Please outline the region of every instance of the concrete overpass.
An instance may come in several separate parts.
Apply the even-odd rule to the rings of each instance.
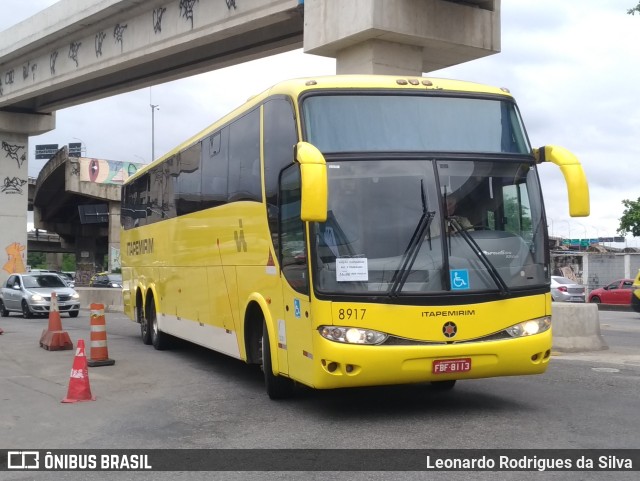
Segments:
[[[4,227],[0,232],[0,247],[6,254],[0,263],[0,283],[11,273],[23,269],[26,256],[26,217],[27,207],[28,137],[55,129],[55,110],[300,47],[307,52],[336,58],[337,73],[376,73],[414,75],[496,53],[500,48],[500,0],[356,0],[349,2],[333,0],[228,0],[217,2],[189,0],[62,0],[47,9],[0,34],[0,177],[7,187],[0,192],[0,221]],[[68,197],[62,183],[63,176],[55,168],[46,175],[46,185],[36,185],[35,210],[44,209],[34,219],[36,226],[59,233],[78,242],[90,243],[95,232],[80,236],[71,210],[60,200]],[[51,218],[42,213],[54,210],[55,204],[59,207]],[[106,191],[106,202],[113,202]]]

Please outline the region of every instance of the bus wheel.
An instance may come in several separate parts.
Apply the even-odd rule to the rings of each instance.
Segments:
[[[168,335],[159,330],[156,312],[155,304],[152,298],[149,303],[149,313],[147,322],[150,324],[151,328],[151,342],[156,350],[163,350],[167,348],[169,343],[168,339]]]
[[[453,389],[456,383],[456,380],[449,380],[445,381],[435,381],[431,382],[432,387],[436,390],[441,391],[448,391]]]
[[[262,352],[262,365],[264,373],[266,391],[270,398],[275,400],[289,398],[293,395],[293,390],[294,384],[292,380],[281,376],[274,376],[272,369],[272,360],[268,333],[266,323],[263,323]]]
[[[140,324],[141,337],[143,344],[148,345],[152,344],[152,337],[151,332],[152,330],[149,325],[148,319],[145,318],[143,312],[143,307],[140,305],[136,305],[136,314],[137,320]]]

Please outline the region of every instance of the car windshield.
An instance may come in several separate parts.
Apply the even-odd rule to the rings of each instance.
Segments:
[[[31,275],[22,277],[25,288],[48,288],[67,287],[63,280],[56,275]]]
[[[107,275],[109,282],[116,283],[121,283],[122,279],[121,275],[113,274]]]

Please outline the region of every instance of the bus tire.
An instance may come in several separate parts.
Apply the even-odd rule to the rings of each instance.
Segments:
[[[448,391],[453,389],[456,383],[456,380],[448,380],[446,381],[432,381],[431,384],[432,388],[438,391]]]
[[[150,299],[147,319],[149,324],[151,327],[151,342],[153,346],[156,350],[166,350],[169,346],[169,342],[168,335],[160,331],[158,324],[154,299]]]
[[[263,323],[262,350],[262,363],[264,374],[266,391],[270,399],[274,400],[290,398],[293,394],[294,383],[291,379],[280,376],[274,376],[272,368],[272,360],[268,333],[266,323]]]
[[[152,345],[152,336],[151,332],[152,330],[148,320],[144,315],[143,305],[136,305],[136,316],[140,326],[141,337],[143,344],[148,345]]]

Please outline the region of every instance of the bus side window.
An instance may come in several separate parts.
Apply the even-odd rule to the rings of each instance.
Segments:
[[[201,173],[200,169],[201,153],[201,142],[198,143],[181,152],[176,156],[178,164],[179,173],[177,179],[177,188],[175,194],[175,203],[178,216],[187,214],[201,210]]]
[[[203,208],[208,208],[226,204],[228,196],[228,172],[229,168],[228,149],[228,139],[229,127],[225,127],[219,131],[212,134],[203,140],[202,165],[202,194]]]
[[[260,160],[260,109],[256,108],[231,124],[229,134],[229,165],[228,188],[228,198],[229,202],[244,200],[262,201],[262,194]]]
[[[280,180],[280,257],[283,274],[291,286],[297,291],[304,294],[309,294],[306,242],[304,232],[304,224],[301,218],[301,180],[299,166],[293,165],[282,172]]]
[[[264,143],[263,147],[264,157],[265,186],[268,222],[275,248],[278,252],[277,240],[278,236],[278,181],[280,173],[283,169],[293,163],[293,147],[297,142],[297,134],[294,111],[290,100],[286,97],[276,97],[268,100],[264,105]]]

